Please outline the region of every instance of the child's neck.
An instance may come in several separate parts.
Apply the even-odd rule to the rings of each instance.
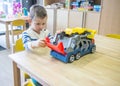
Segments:
[[[41,31],[37,31],[32,28],[32,30],[39,34],[40,34]]]
[[[37,31],[33,30],[37,33],[40,34],[40,31]]]

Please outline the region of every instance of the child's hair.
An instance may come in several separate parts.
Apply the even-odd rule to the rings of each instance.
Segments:
[[[37,4],[33,5],[32,5],[30,9],[30,18],[33,19],[36,17],[42,18],[42,19],[46,17],[47,16],[47,12],[45,8],[44,7]]]

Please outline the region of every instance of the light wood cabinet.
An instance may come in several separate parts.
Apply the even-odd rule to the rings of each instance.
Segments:
[[[102,5],[101,14],[100,23],[99,34],[103,35],[110,34],[120,34],[120,0],[114,0],[116,1],[112,0],[108,0],[110,1],[104,0],[102,0]]]
[[[65,0],[43,0],[43,5],[45,6],[50,5],[54,3],[61,2],[65,2]]]
[[[70,27],[83,27],[84,13],[83,11],[78,11],[70,10],[69,13],[68,26],[68,27],[72,28]]]
[[[89,11],[84,14],[84,12],[82,15],[82,12],[75,11],[68,9],[67,8],[68,12],[66,10],[66,14],[65,11],[59,11],[62,9],[59,9],[58,13],[55,15],[57,15],[56,22],[56,26],[55,28],[59,29],[64,28],[68,26],[69,27],[75,27],[79,26],[80,27],[84,27],[98,30],[98,34],[102,35],[111,34],[120,34],[120,14],[119,16],[120,12],[120,4],[119,6],[120,0],[115,0],[117,1],[112,0],[108,0],[110,1],[108,2],[105,0],[97,0],[96,4],[97,3],[99,3],[101,6],[101,12],[92,12],[94,11],[89,12]]]
[[[99,27],[100,16],[100,12],[88,11],[85,13],[85,24],[84,22],[85,26],[83,27],[87,28],[94,29],[98,31]]]
[[[56,29],[59,30],[63,30],[68,27],[68,17],[69,11],[66,9],[57,9],[57,13],[56,22]]]
[[[90,12],[78,11],[63,9],[47,9],[48,15],[47,29],[49,29],[52,34],[56,34],[54,33],[58,30],[63,30],[67,28],[67,27],[71,28],[76,27],[81,27],[85,28],[84,27],[92,29],[98,30],[99,26],[99,22],[100,14],[99,12]]]
[[[64,9],[57,9],[57,13],[56,22],[56,29],[59,30],[63,30],[68,27],[72,28],[73,27],[83,27],[83,23],[84,13],[83,11],[76,11]]]
[[[53,34],[54,34],[56,30],[56,10],[58,9],[54,9],[49,8],[45,9],[47,10],[48,17],[46,29],[48,29],[52,35]]]

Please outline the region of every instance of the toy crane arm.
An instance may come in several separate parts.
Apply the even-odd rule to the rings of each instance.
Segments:
[[[50,43],[50,39],[47,37],[46,36],[45,42],[48,47],[52,49],[50,50],[53,50],[61,54],[66,55],[65,50],[64,52],[64,47],[62,42],[60,42],[56,45]]]

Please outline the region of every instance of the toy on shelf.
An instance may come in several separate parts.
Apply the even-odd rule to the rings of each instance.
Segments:
[[[33,83],[32,79],[28,79],[24,84],[24,86],[35,86],[35,84]]]
[[[13,15],[20,16],[22,15],[22,6],[20,2],[18,2],[14,1],[13,4]]]
[[[5,18],[6,16],[5,12],[1,11],[0,12],[0,18]]]
[[[96,31],[94,30],[83,28],[75,27],[77,28],[68,28],[66,29],[62,32],[56,34],[55,37],[54,36],[52,40],[48,39],[50,38],[48,36],[45,41],[48,47],[51,48],[51,52],[50,53],[53,57],[58,59],[66,63],[70,62],[68,63],[70,63],[74,61],[75,60],[81,59],[80,58],[80,57],[86,54],[90,53],[94,53],[96,49],[95,41],[94,40],[94,36],[96,33]]]
[[[28,12],[27,7],[26,9],[24,6],[23,11],[24,16],[28,16]]]
[[[31,79],[27,79],[27,80],[24,84],[24,86],[43,86],[34,79],[32,77]]]

